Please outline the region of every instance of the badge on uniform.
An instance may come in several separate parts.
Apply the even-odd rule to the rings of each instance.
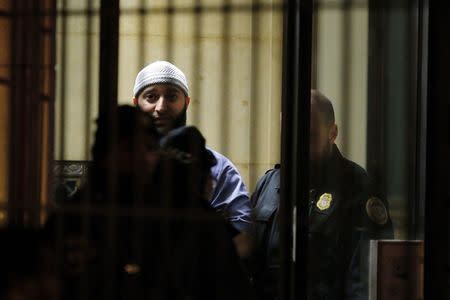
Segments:
[[[366,205],[366,210],[367,214],[372,221],[379,225],[383,225],[387,223],[388,219],[388,215],[386,206],[384,204],[379,198],[375,197],[372,197],[367,200]]]
[[[328,209],[331,205],[332,199],[332,195],[328,193],[323,193],[325,194],[322,194],[316,204],[317,208],[322,211]]]

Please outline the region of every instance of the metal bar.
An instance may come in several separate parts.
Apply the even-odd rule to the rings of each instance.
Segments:
[[[55,103],[56,81],[56,74],[55,70],[56,62],[56,14],[54,13],[46,18],[50,18],[50,24],[51,30],[47,30],[47,28],[42,28],[44,34],[49,36],[50,42],[50,53],[46,54],[50,66],[44,66],[47,72],[49,73],[48,78],[49,82],[45,97],[41,95],[42,101],[47,101],[49,106],[48,125],[48,148],[47,159],[49,163],[48,170],[49,182],[51,182],[52,170],[52,163],[55,157],[55,136],[54,132],[55,124],[54,116],[55,112]],[[55,12],[56,10],[56,0],[49,0],[47,1],[49,9]],[[49,190],[47,202],[53,200],[52,189],[53,187],[49,183]]]
[[[138,43],[139,43],[138,48],[138,53],[137,53],[139,65],[138,63],[138,69],[142,68],[146,62],[145,61],[146,41],[146,37],[145,33],[147,25],[146,18],[147,17],[145,13],[145,0],[140,0],[139,9],[139,26],[138,31],[139,36]]]
[[[85,145],[84,154],[86,159],[90,157],[90,148],[91,126],[91,121],[92,113],[91,109],[92,105],[92,98],[91,94],[92,90],[92,64],[93,54],[92,47],[93,25],[92,16],[93,18],[92,9],[92,1],[87,1],[86,27],[85,46],[85,53],[86,57],[85,62],[85,67],[86,73],[84,77],[84,101],[86,113],[85,116],[84,133],[85,139]]]
[[[99,94],[99,115],[103,114],[108,115],[115,116],[115,111],[110,108],[117,106],[117,94],[118,72],[118,45],[119,23],[119,0],[102,0],[101,3],[100,28],[100,49]]]
[[[318,35],[319,29],[319,21],[318,23],[319,15],[319,5],[320,1],[315,0],[317,1],[313,1],[313,28],[312,49],[312,74],[311,85],[313,89],[317,89],[318,74],[317,76],[318,68],[318,61],[317,59],[318,53],[317,53],[320,46],[319,43]]]
[[[168,2],[167,11],[166,15],[167,19],[166,27],[167,27],[166,47],[167,59],[170,61],[172,61],[174,54],[174,47],[173,43],[174,35],[174,13],[176,9],[173,4],[173,0],[167,0]]]
[[[344,133],[341,139],[341,149],[344,153],[348,153],[350,142],[349,136],[350,102],[350,86],[351,70],[352,44],[351,46],[352,38],[351,33],[352,25],[351,14],[352,0],[344,0],[340,8],[342,11],[342,16],[341,45],[341,65],[342,65],[340,77],[340,81],[341,91],[340,96],[342,104],[340,127],[340,132]]]
[[[448,37],[450,33],[450,21],[445,2],[422,0],[423,10],[428,10],[428,28],[423,29],[428,31],[428,41],[424,41],[428,48],[428,68],[427,97],[426,164],[426,178],[425,235],[425,272],[424,277],[425,299],[449,299],[450,293],[448,282],[450,271],[449,252],[450,254],[449,240],[450,234],[449,229],[450,198],[448,186],[448,167],[450,163],[449,147],[450,143],[449,109],[450,105],[450,86],[447,81],[450,76],[450,58],[448,51],[450,44]]]
[[[221,84],[220,86],[221,90],[220,97],[220,115],[219,117],[221,126],[220,127],[221,144],[220,149],[227,156],[229,149],[229,128],[228,115],[230,115],[230,102],[228,98],[230,96],[229,92],[230,80],[230,43],[231,43],[229,30],[231,17],[229,16],[232,12],[230,6],[230,0],[222,0],[222,26],[221,30],[223,35],[221,49],[221,62],[220,62],[222,71],[220,80]]]
[[[48,5],[40,12],[48,10],[52,13],[44,18],[50,18],[50,31],[47,27],[42,29],[45,34],[50,35],[50,47],[49,60],[50,66],[45,66],[48,72],[50,72],[49,81],[48,99],[44,99],[49,102],[48,141],[49,143],[47,156],[49,163],[48,171],[49,173],[50,182],[52,182],[53,170],[53,163],[55,156],[55,117],[54,119],[55,112],[56,90],[56,73],[55,69],[56,63],[56,35],[57,17],[56,13],[57,5],[56,0],[47,0]],[[57,226],[54,230],[55,250],[55,270],[62,271],[63,252],[62,231],[62,219],[57,215],[55,218]],[[50,214],[51,210],[46,206],[50,204],[53,199],[53,186],[50,185],[49,190],[48,201],[40,208],[45,211],[47,216]],[[45,25],[49,25],[47,21]]]
[[[40,226],[40,204],[41,177],[40,170],[42,167],[42,148],[40,145],[43,139],[43,130],[45,130],[42,125],[43,117],[43,110],[40,104],[41,70],[41,62],[43,61],[42,40],[42,34],[40,31],[41,26],[40,9],[41,1],[32,1],[30,9],[32,10],[31,26],[27,31],[27,41],[29,44],[27,48],[26,58],[30,65],[30,77],[31,81],[30,92],[30,114],[31,118],[30,123],[33,132],[28,141],[28,146],[31,140],[32,149],[30,154],[31,160],[31,180],[34,186],[32,192],[26,200],[29,206],[29,223],[33,226]]]
[[[428,62],[428,20],[428,0],[418,0],[418,7],[419,18],[418,31],[418,72],[417,70],[418,78],[417,90],[418,100],[418,112],[417,116],[418,128],[418,138],[416,143],[417,149],[417,155],[416,160],[418,165],[416,174],[417,190],[417,200],[415,209],[417,222],[416,223],[416,239],[424,239],[425,218],[426,182],[426,151],[427,113],[428,109],[427,104],[427,96]]]
[[[105,118],[105,122],[109,125],[111,134],[108,137],[107,148],[111,149],[110,156],[107,163],[110,167],[110,171],[107,175],[107,188],[106,199],[109,199],[107,211],[112,212],[117,204],[117,175],[118,175],[116,163],[117,151],[117,115],[116,111],[117,103],[118,63],[119,18],[120,8],[120,0],[102,0],[100,11],[100,63],[99,74],[99,114]],[[117,259],[117,218],[111,213],[106,220],[106,230],[105,234],[108,251],[103,258],[103,266],[104,276],[106,284],[103,293],[104,299],[109,299],[113,298],[116,285],[117,285],[117,275],[114,269]]]
[[[19,156],[19,151],[23,152],[23,148],[17,147],[19,136],[12,134],[16,127],[17,117],[15,116],[16,112],[13,105],[15,103],[11,101],[10,112],[11,117],[9,126],[11,131],[10,138],[10,148],[9,157],[10,161],[9,170],[9,178],[8,209],[8,222],[13,223],[17,221],[17,210],[16,206],[19,204],[15,202],[17,187],[16,181],[19,174],[17,174],[19,169],[15,162],[20,160],[16,158]],[[11,55],[10,76],[10,99],[13,99],[17,94],[17,79],[19,70],[14,64],[18,61],[19,47],[18,51],[13,51],[19,42],[19,36],[15,34],[18,30],[18,18],[12,18],[11,27],[10,42],[9,46]],[[18,1],[11,1],[11,10],[13,15],[18,9]]]
[[[417,159],[419,145],[417,144],[420,140],[419,131],[419,121],[418,116],[420,107],[418,90],[420,74],[419,75],[420,65],[420,61],[418,56],[419,46],[419,34],[418,30],[419,23],[418,0],[404,2],[404,9],[408,11],[408,15],[405,23],[408,35],[406,36],[409,63],[405,66],[406,96],[405,106],[407,123],[411,134],[406,135],[405,146],[407,150],[407,155],[406,174],[415,174],[407,179],[406,189],[407,207],[407,222],[408,226],[407,231],[407,237],[410,239],[416,239],[418,231],[416,213],[419,199],[418,191],[419,167],[419,162]]]
[[[84,156],[87,160],[90,156],[90,140],[91,134],[92,100],[92,71],[93,67],[92,63],[93,55],[93,20],[94,14],[91,0],[86,1],[86,13],[85,17],[86,21],[85,50],[85,64],[84,89],[84,104],[85,108],[84,133],[85,139]],[[92,234],[90,230],[92,222],[91,221],[92,216],[84,213],[80,214],[82,236],[89,240]],[[88,299],[89,295],[89,287],[92,273],[86,272],[79,282],[79,287],[81,299]],[[84,196],[81,200],[80,206],[84,207],[89,206],[92,198]],[[91,190],[87,191],[87,195],[92,195]],[[86,186],[90,189],[89,185]]]
[[[9,218],[10,223],[37,225],[36,216],[33,211],[39,198],[39,168],[40,156],[38,144],[40,118],[38,106],[39,100],[39,77],[37,72],[40,61],[39,36],[38,32],[36,7],[24,2],[14,2],[12,6],[13,12],[17,17],[13,19],[11,39],[12,52],[11,89],[11,99],[22,99],[19,101],[11,101],[11,150],[9,202]],[[28,12],[29,19],[22,16],[23,11]],[[23,210],[19,207],[28,207]]]
[[[66,75],[67,57],[67,28],[68,18],[66,14],[61,14],[61,28],[62,36],[61,34],[60,58],[61,62],[59,65],[60,80],[59,84],[60,98],[60,106],[59,113],[60,117],[58,125],[60,129],[59,144],[59,159],[65,159],[65,151],[66,137],[65,133],[66,129],[66,121],[65,123],[66,115],[65,113],[66,109],[66,98],[67,94],[66,89],[67,79]],[[67,0],[61,0],[61,6],[64,10],[67,6]]]
[[[369,0],[369,27],[368,50],[368,88],[367,98],[368,96],[367,110],[366,170],[372,178],[375,190],[380,192],[386,195],[386,182],[383,169],[385,164],[384,127],[385,122],[384,117],[384,105],[382,99],[385,99],[384,90],[383,69],[385,58],[385,53],[382,47],[382,41],[383,33],[386,29],[386,20],[385,9],[383,9],[387,4],[382,0]]]
[[[309,185],[309,129],[310,107],[311,61],[312,33],[312,0],[297,1],[291,0],[286,3],[284,15],[284,48],[283,57],[282,124],[281,179],[280,228],[281,250],[280,299],[306,299],[307,293],[307,286],[306,281],[307,277],[308,217],[307,204]]]
[[[193,16],[194,26],[193,40],[194,42],[194,49],[193,60],[192,65],[197,74],[190,83],[192,87],[191,90],[192,92],[190,96],[199,99],[201,91],[200,86],[200,81],[199,79],[203,70],[203,50],[201,37],[202,35],[201,31],[203,22],[203,12],[201,4],[201,0],[195,0],[195,12]],[[201,125],[200,110],[201,112],[200,102],[193,102],[199,105],[193,110],[191,112],[192,123],[198,125],[201,129]],[[191,99],[192,102],[195,99]]]
[[[260,0],[253,0],[253,4],[255,8],[251,15],[252,20],[251,45],[251,74],[250,97],[249,106],[250,120],[249,129],[250,133],[249,144],[250,163],[249,170],[249,182],[256,182],[258,174],[256,174],[254,166],[256,162],[255,160],[258,156],[257,154],[259,149],[258,144],[257,130],[260,126],[260,118],[258,118],[258,109],[257,105],[258,95],[258,86],[259,74],[261,73],[259,61],[259,52],[260,46],[259,42],[260,38],[260,23],[261,17],[260,15],[261,11],[259,10]]]
[[[408,237],[411,239],[424,239],[424,217],[425,195],[426,145],[426,117],[427,105],[426,101],[427,57],[427,52],[426,43],[428,40],[428,14],[427,9],[421,0],[414,1],[405,3],[411,15],[408,19],[408,27],[410,31],[408,43],[411,54],[411,62],[408,66],[407,72],[410,88],[407,92],[409,93],[407,97],[409,103],[414,104],[408,106],[408,123],[410,127],[410,132],[415,133],[407,135],[407,149],[411,149],[408,157],[407,174],[414,174],[409,183],[407,192],[408,206]]]

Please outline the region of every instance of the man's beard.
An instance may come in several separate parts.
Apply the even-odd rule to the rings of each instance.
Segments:
[[[169,129],[171,130],[180,127],[185,126],[187,121],[187,106],[186,104],[181,112],[174,120],[172,128]]]
[[[181,112],[173,119],[167,127],[162,127],[158,128],[157,126],[157,129],[159,133],[164,135],[168,133],[168,132],[172,130],[186,125],[187,119],[187,105],[185,105]]]

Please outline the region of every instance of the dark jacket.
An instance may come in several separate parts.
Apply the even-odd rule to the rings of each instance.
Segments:
[[[98,181],[92,192],[92,198],[83,199],[85,190],[81,190],[72,200],[71,204],[61,204],[62,208],[83,207],[84,202],[89,202],[92,209],[90,214],[83,215],[77,211],[51,216],[46,228],[50,234],[62,231],[62,242],[70,247],[68,239],[77,241],[76,249],[65,249],[64,256],[82,256],[83,260],[74,265],[68,259],[64,264],[64,285],[63,298],[68,300],[83,299],[83,295],[90,295],[89,299],[198,299],[252,299],[251,287],[234,247],[229,229],[221,216],[209,207],[204,199],[189,199],[182,188],[174,190],[172,204],[162,200],[157,191],[162,189],[156,186],[148,189],[155,190],[153,197],[145,197],[146,203],[133,203],[134,196],[132,186],[127,186],[121,178],[117,198],[117,207],[111,206]],[[80,241],[86,241],[88,247],[79,247]]]
[[[325,299],[367,299],[367,242],[370,239],[393,238],[393,230],[387,207],[387,202],[375,194],[371,187],[369,179],[365,170],[355,163],[343,157],[335,145],[331,157],[324,169],[325,174],[315,186],[311,186],[310,195],[309,217],[308,266],[308,298],[312,300]],[[254,281],[261,299],[276,299],[279,267],[279,242],[278,213],[280,182],[280,168],[269,170],[258,182],[251,200],[254,208],[255,220],[256,251],[252,261]]]

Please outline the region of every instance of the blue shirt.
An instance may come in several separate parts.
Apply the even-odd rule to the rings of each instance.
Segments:
[[[228,158],[217,152],[209,148],[218,162],[211,169],[213,180],[213,185],[214,189],[211,201],[211,206],[225,215],[227,220],[234,228],[240,232],[250,232],[252,223],[251,214],[251,207],[247,190],[243,181],[237,169]]]

